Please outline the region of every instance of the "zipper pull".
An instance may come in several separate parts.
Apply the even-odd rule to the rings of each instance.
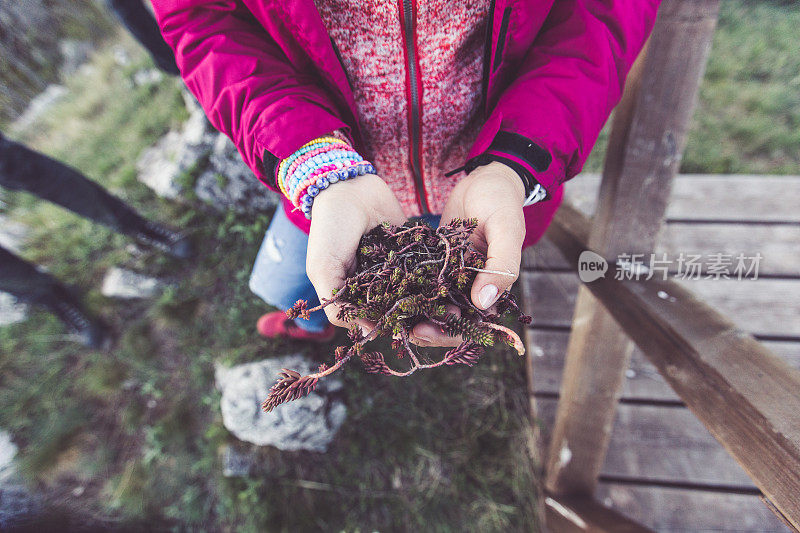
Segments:
[[[462,166],[452,170],[444,174],[445,177],[449,177],[453,175],[466,169],[467,165],[466,164]]]
[[[467,175],[472,172],[476,168],[488,164],[493,159],[487,154],[483,153],[470,159],[462,166],[452,170],[444,174],[445,177],[449,177],[461,171],[465,171]]]

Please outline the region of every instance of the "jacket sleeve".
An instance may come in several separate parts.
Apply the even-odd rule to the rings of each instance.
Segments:
[[[153,0],[154,12],[165,39],[175,53],[177,65],[188,88],[196,96],[213,126],[229,136],[237,147],[243,159],[261,181],[274,189],[274,176],[269,170],[277,160],[285,158],[307,141],[335,130],[350,131],[330,98],[312,72],[301,72],[292,66],[280,47],[256,20],[241,0]]]
[[[621,98],[627,73],[644,45],[655,21],[659,0],[556,0],[533,44],[524,57],[514,80],[499,97],[470,154],[473,159],[489,152],[523,165],[549,193],[580,171],[611,111]]]

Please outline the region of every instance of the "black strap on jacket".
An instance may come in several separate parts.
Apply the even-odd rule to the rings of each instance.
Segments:
[[[501,130],[496,135],[489,147],[485,152],[467,161],[464,165],[445,174],[445,176],[450,176],[462,170],[468,174],[478,167],[483,166],[493,161],[502,162],[517,172],[525,186],[525,195],[527,199],[537,188],[542,187],[528,169],[513,158],[525,161],[537,172],[543,172],[548,169],[552,161],[552,155],[544,148],[522,135]]]

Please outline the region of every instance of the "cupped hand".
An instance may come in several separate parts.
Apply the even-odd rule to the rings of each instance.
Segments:
[[[441,225],[448,224],[453,218],[476,218],[478,225],[472,237],[474,246],[487,255],[485,270],[494,272],[479,272],[475,278],[470,295],[474,306],[484,310],[493,306],[502,292],[510,288],[519,276],[522,246],[525,235],[525,226],[523,210],[525,188],[521,179],[513,169],[499,162],[492,162],[474,170],[455,186],[443,210]],[[415,326],[410,340],[421,346],[455,346],[461,342],[461,338],[447,336],[435,325],[425,322]]]
[[[377,175],[368,174],[333,185],[321,192],[314,200],[308,246],[306,266],[307,274],[321,301],[331,298],[333,290],[341,288],[346,278],[354,273],[356,265],[356,254],[361,237],[374,227],[386,221],[397,226],[403,224],[406,220],[398,201],[386,183]],[[336,326],[347,327],[352,325],[338,318],[339,307],[335,303],[324,308],[329,321]],[[375,325],[365,320],[356,320],[362,329],[371,330]]]

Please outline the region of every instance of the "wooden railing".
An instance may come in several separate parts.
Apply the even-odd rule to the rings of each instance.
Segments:
[[[612,275],[584,284],[578,294],[557,411],[546,460],[545,501],[548,527],[554,531],[647,531],[641,526],[592,500],[606,453],[617,404],[634,341],[700,421],[743,467],[763,493],[767,503],[790,527],[800,530],[800,376],[778,357],[672,280],[615,280]],[[619,254],[651,253],[663,220],[672,180],[678,169],[716,23],[720,0],[664,0],[650,41],[630,73],[624,96],[615,113],[596,213],[591,221],[569,206],[563,206],[546,236],[577,269],[580,252],[590,249],[607,260],[613,273]]]

